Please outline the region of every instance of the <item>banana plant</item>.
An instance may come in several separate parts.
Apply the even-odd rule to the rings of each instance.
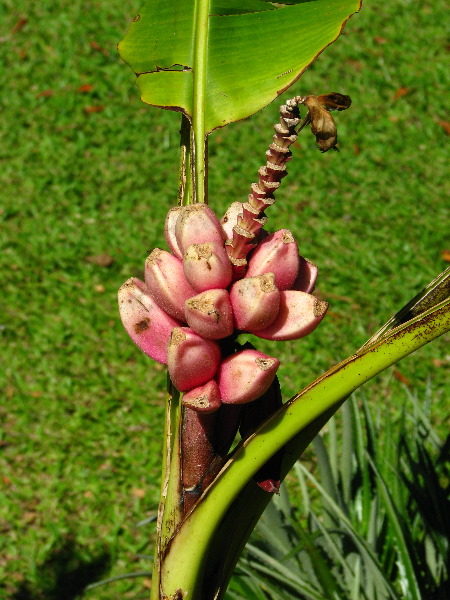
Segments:
[[[238,342],[242,331],[273,341],[298,339],[312,332],[325,317],[328,304],[312,296],[318,268],[300,255],[293,233],[285,229],[269,234],[263,228],[291,156],[289,148],[303,128],[310,127],[322,152],[337,148],[337,130],[331,111],[344,111],[352,101],[341,93],[295,97],[283,104],[265,165],[258,170],[258,182],[251,184],[248,202],[234,202],[221,220],[207,204],[208,136],[213,130],[254,114],[287,89],[319,54],[339,36],[348,18],[360,9],[360,0],[290,0],[280,4],[261,0],[151,0],[138,12],[118,50],[136,74],[142,100],[150,105],[182,112],[179,203],[168,212],[163,229],[169,250],[154,249],[145,263],[145,282],[131,277],[119,290],[119,313],[130,337],[147,355],[168,367],[168,382],[161,491],[150,600],[173,599],[219,600],[223,598],[237,559],[258,519],[288,471],[321,428],[354,390],[394,363],[450,329],[449,274],[442,275],[359,350],[283,404],[277,377],[278,359],[258,351],[253,345]]]

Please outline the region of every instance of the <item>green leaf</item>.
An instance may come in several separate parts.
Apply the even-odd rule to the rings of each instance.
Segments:
[[[257,562],[251,563],[254,569],[270,575],[273,579],[281,584],[286,588],[290,588],[293,593],[301,591],[307,598],[315,600],[321,600],[321,597],[309,582],[302,578],[299,574],[291,572],[289,568],[285,567],[278,561],[269,555],[253,545],[249,545],[252,554],[257,558]]]
[[[368,456],[369,462],[376,476],[380,491],[380,495],[383,500],[384,506],[394,531],[399,554],[398,568],[405,574],[401,577],[403,592],[406,598],[411,598],[411,600],[420,600],[421,596],[420,589],[417,581],[413,563],[410,556],[407,539],[408,535],[407,529],[403,527],[387,485],[370,457]]]
[[[153,0],[143,7],[119,46],[120,54],[138,76],[137,81],[142,100],[149,104],[183,112],[192,120],[202,113],[204,136],[219,127],[253,114],[268,104],[293,83],[322,50],[338,37],[347,19],[360,8],[360,0],[316,0],[286,5],[273,5],[257,0],[226,0],[208,1],[178,0],[171,2],[164,0]]]
[[[340,520],[340,524],[342,528],[353,542],[357,548],[364,562],[365,569],[372,572],[372,576],[376,579],[388,598],[395,598],[397,597],[393,588],[381,569],[378,559],[374,551],[363,537],[359,535],[353,524],[341,508],[319,483],[312,474],[308,472],[304,465],[300,464],[300,468],[320,493],[323,500],[330,508],[334,515]]]
[[[351,494],[352,474],[352,468],[353,444],[353,428],[352,415],[350,406],[347,402],[343,407],[342,414],[343,438],[343,444],[341,462],[341,477],[343,501],[343,507],[349,504]]]
[[[318,462],[318,466],[323,485],[329,495],[333,498],[336,503],[340,504],[340,497],[337,486],[336,481],[333,476],[327,449],[321,436],[317,436],[313,441],[313,447]],[[333,526],[333,520],[331,516],[325,514],[324,519],[328,527]],[[351,468],[351,461],[349,461],[349,465]]]

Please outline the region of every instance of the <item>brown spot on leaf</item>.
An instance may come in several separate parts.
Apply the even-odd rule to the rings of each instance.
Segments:
[[[159,259],[162,252],[162,250],[158,248],[155,248],[150,254],[147,258],[146,261],[150,265],[157,265],[157,263]]]
[[[139,322],[134,325],[134,330],[136,334],[140,334],[149,329],[150,325],[150,319],[148,318]]]

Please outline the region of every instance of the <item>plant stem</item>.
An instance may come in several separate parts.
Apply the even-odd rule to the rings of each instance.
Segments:
[[[186,116],[182,115],[180,134],[180,155],[178,201],[179,205],[187,205],[196,202],[207,202],[207,139],[205,133],[205,101],[207,48],[208,42],[209,8],[210,2],[205,0],[196,4],[196,30],[194,42],[194,94],[192,124]],[[181,465],[181,441],[182,411],[179,394],[169,381],[169,389],[167,399],[161,494],[158,515],[157,539],[150,600],[159,600],[161,591],[161,566],[166,549],[182,518]]]
[[[150,600],[159,600],[161,567],[165,551],[170,540],[174,534],[182,518],[181,491],[181,457],[180,453],[181,409],[180,395],[168,377],[168,385],[162,464],[162,475],[160,501],[158,509],[157,538],[152,577],[152,584]]]

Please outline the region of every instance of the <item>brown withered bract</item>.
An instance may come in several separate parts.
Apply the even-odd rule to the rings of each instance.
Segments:
[[[317,100],[323,107],[329,111],[335,110],[340,111],[345,110],[350,107],[352,101],[350,97],[336,92],[331,93],[323,95],[316,96]]]
[[[332,148],[338,150],[336,146],[337,142],[337,130],[333,119],[328,111],[340,111],[345,110],[351,106],[351,97],[335,92],[331,93],[317,96],[311,95],[299,99],[301,104],[306,105],[309,110],[307,115],[301,124],[297,132],[304,128],[306,125],[311,124],[311,131],[315,135],[318,146],[321,151],[325,152]]]
[[[313,96],[308,96],[303,100],[303,104],[307,106],[309,110],[308,119],[311,124],[311,132],[315,135],[317,144],[319,148],[322,152],[325,152],[332,148],[335,149],[337,142],[337,129],[332,116],[320,103],[317,97]]]

